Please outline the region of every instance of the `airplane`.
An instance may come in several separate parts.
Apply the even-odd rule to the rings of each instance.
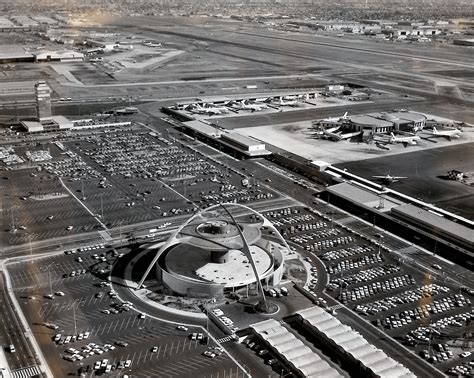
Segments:
[[[292,99],[288,100],[280,97],[278,101],[272,102],[276,105],[285,106],[290,106],[295,107],[299,106],[300,103],[296,100]]]
[[[384,184],[388,185],[392,183],[400,181],[400,179],[405,179],[408,177],[398,176],[392,176],[389,174],[388,174],[384,176],[372,176],[372,177],[377,179],[383,183]]]
[[[267,105],[263,104],[257,104],[247,103],[243,100],[239,102],[238,101],[236,105],[235,103],[237,109],[251,110],[252,112],[256,111],[260,111],[263,109],[267,109],[268,107]]]
[[[161,43],[145,42],[144,41],[143,45],[149,47],[162,47],[162,44]]]
[[[406,147],[409,145],[416,145],[420,138],[419,136],[407,136],[399,137],[395,136],[392,131],[390,135],[389,143],[393,144],[397,143],[401,143]]]
[[[340,129],[341,125],[330,128],[324,129],[325,128],[320,128],[316,130],[316,134],[319,138],[326,139],[334,141],[339,141],[343,140],[348,139],[361,134],[362,132],[360,131],[348,133],[336,132]]]
[[[342,123],[346,120],[347,120],[347,113],[348,115],[347,111],[342,117],[331,117],[323,119],[319,119],[312,122],[312,127],[309,129],[317,129],[322,130],[323,127],[340,127]],[[332,131],[327,130],[330,132]]]
[[[341,117],[331,117],[319,120],[319,122],[338,122],[342,120],[346,120],[347,118],[348,112],[345,112],[343,116]]]
[[[202,106],[198,104],[199,105],[192,105],[187,107],[187,111],[188,110],[195,113],[200,114],[217,115],[226,114],[228,113],[228,109],[224,107],[208,107],[206,103],[205,106]]]
[[[451,140],[453,138],[460,138],[461,136],[462,131],[458,129],[454,129],[438,131],[436,128],[437,127],[433,127],[432,135],[430,136],[435,137],[443,137],[449,139],[447,140]]]

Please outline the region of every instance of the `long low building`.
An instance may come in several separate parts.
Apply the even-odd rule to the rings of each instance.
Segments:
[[[305,328],[334,350],[339,351],[341,358],[345,358],[360,365],[366,376],[374,377],[407,378],[416,376],[404,366],[385,354],[384,352],[368,342],[364,337],[350,327],[341,323],[338,319],[328,313],[320,307],[313,307],[307,309],[298,311],[296,314]]]
[[[226,145],[236,150],[249,157],[253,157],[269,155],[272,153],[266,149],[264,143],[253,138],[236,133],[223,133],[221,136],[221,140],[222,144]]]
[[[413,224],[417,227],[447,240],[468,250],[474,250],[474,230],[463,225],[447,219],[440,214],[435,213],[410,204],[406,204],[391,209],[392,215],[408,223]]]
[[[300,375],[304,377],[323,377],[327,378],[344,376],[319,355],[314,352],[285,327],[280,323],[272,318],[249,326],[255,334],[263,340],[269,348],[280,355],[282,359]]]
[[[271,155],[271,152],[266,149],[265,143],[250,137],[233,132],[228,132],[220,129],[209,123],[198,120],[194,120],[181,123],[187,132],[195,137],[200,137],[207,141],[229,148],[235,152],[250,158]]]

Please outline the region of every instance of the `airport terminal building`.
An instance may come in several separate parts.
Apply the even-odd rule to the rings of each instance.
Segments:
[[[340,126],[343,131],[348,132],[360,132],[376,134],[385,134],[393,132],[395,133],[399,131],[406,132],[415,132],[423,129],[426,123],[427,118],[424,114],[407,111],[394,111],[390,112],[377,112],[359,115],[353,115],[341,118],[337,121],[320,120],[318,124],[324,127],[329,127]]]

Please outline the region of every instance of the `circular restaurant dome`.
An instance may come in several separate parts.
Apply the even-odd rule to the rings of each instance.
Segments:
[[[214,205],[194,215],[179,228],[157,251],[139,286],[154,266],[157,272],[157,276],[164,286],[174,294],[193,296],[205,296],[214,297],[223,295],[225,291],[255,284],[260,285],[264,282],[274,285],[280,282],[283,268],[283,251],[289,247],[270,221],[254,210],[243,205],[233,204]]]

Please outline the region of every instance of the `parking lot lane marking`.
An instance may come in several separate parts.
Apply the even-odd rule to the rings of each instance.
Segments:
[[[124,329],[127,329],[131,318],[129,317],[128,316],[127,323]]]
[[[112,326],[115,322],[116,321],[112,321],[109,326],[108,331],[107,329],[107,334],[111,333],[110,332],[110,330]],[[117,323],[118,325],[118,320]]]
[[[186,345],[187,338],[184,338],[182,349],[182,352],[184,352],[184,349]]]
[[[166,342],[165,347],[163,354],[163,358],[164,357],[166,356],[167,344]]]
[[[158,358],[161,350],[162,345],[160,343],[159,348],[157,352],[156,357],[157,358]]]
[[[131,359],[133,365],[135,357],[136,353],[135,351]]]
[[[174,341],[173,341],[170,348],[170,352],[169,356],[170,356],[174,353],[173,352]]]
[[[102,325],[103,324],[99,324],[98,328],[97,329],[96,334],[99,335],[100,329]]]
[[[136,362],[136,364],[139,364],[140,362],[141,356],[143,351],[141,349],[140,352]]]
[[[94,297],[94,296],[91,296],[89,299],[88,303],[87,304],[88,307],[95,298]]]
[[[133,321],[131,327],[132,329],[137,318],[135,316],[133,317]]]
[[[125,317],[124,319],[123,317],[122,322],[120,326],[120,329],[123,330],[124,330],[123,325],[124,321],[125,323]],[[115,329],[114,327],[114,331],[115,333]]]
[[[186,360],[186,363],[192,363],[197,365],[201,367],[205,367],[209,365],[212,362],[210,361],[214,362],[215,360],[206,359],[202,356],[200,355],[198,356],[193,356]]]

